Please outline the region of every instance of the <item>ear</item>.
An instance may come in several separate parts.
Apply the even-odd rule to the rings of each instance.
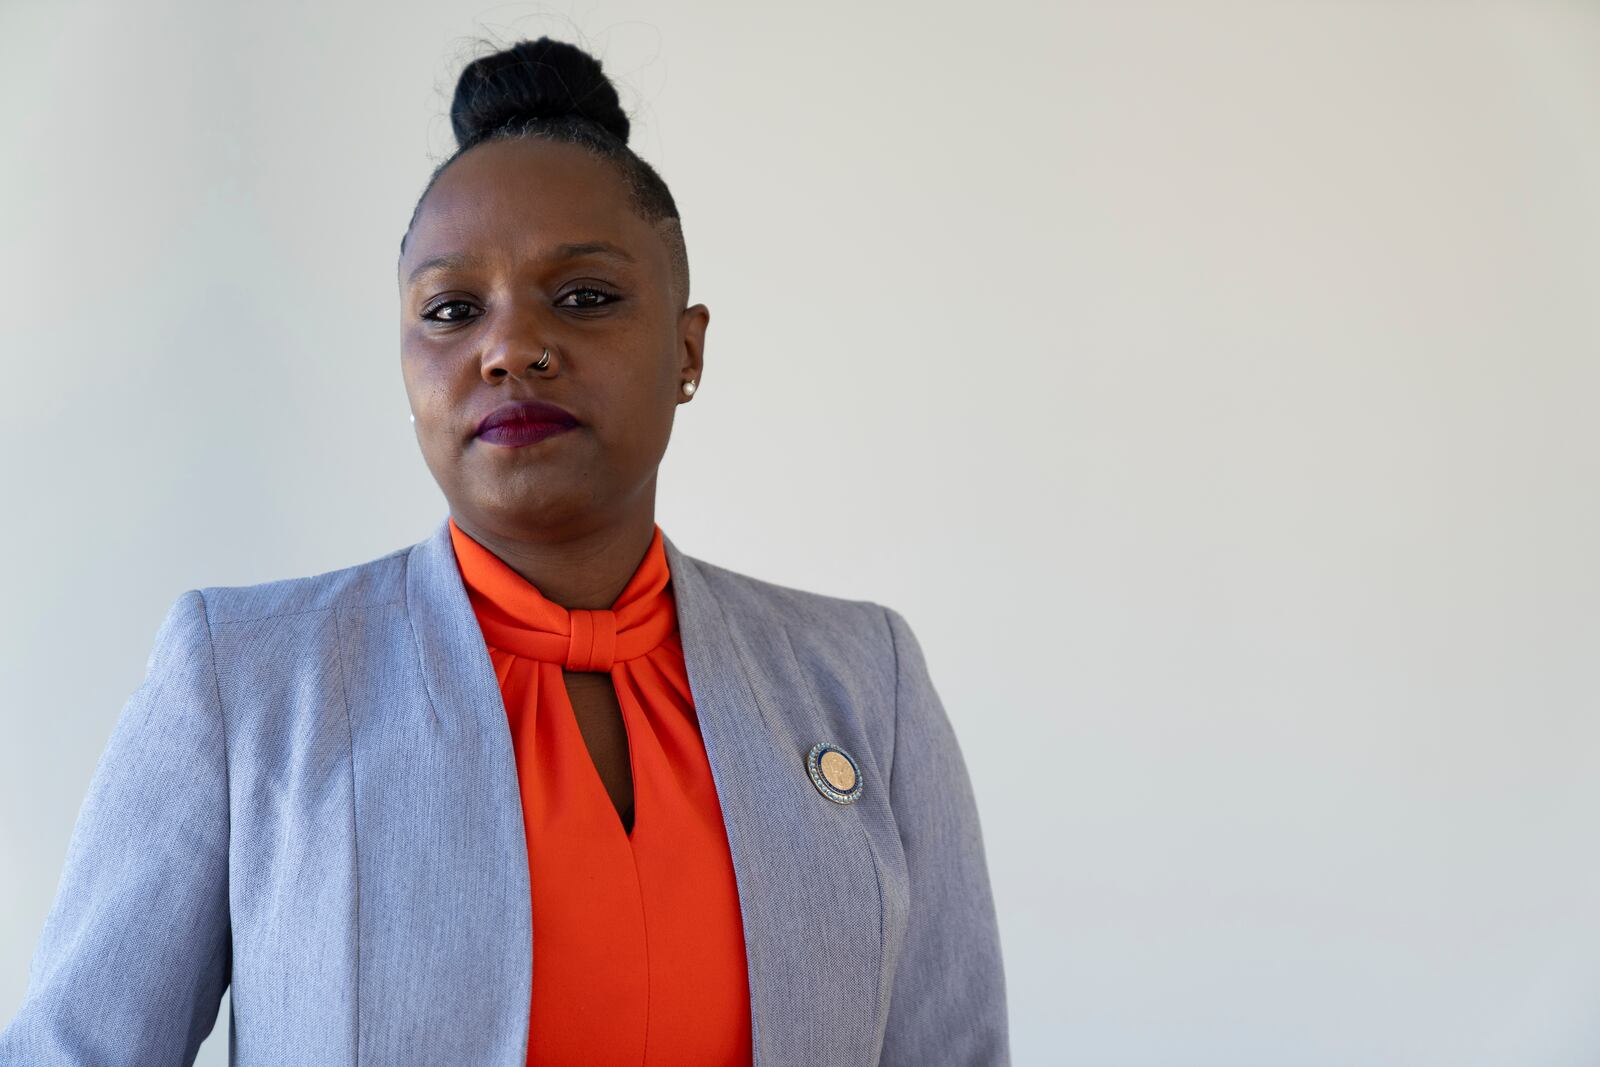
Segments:
[[[703,304],[695,304],[680,313],[678,331],[678,358],[679,404],[692,399],[681,392],[681,381],[693,380],[698,388],[702,383],[705,334],[709,321],[709,309]]]

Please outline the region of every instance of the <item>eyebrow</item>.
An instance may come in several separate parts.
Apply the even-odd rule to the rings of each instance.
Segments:
[[[631,264],[636,264],[635,258],[622,247],[608,241],[567,242],[554,247],[548,256],[552,261],[559,262],[591,255],[607,256]],[[482,261],[478,257],[463,253],[450,253],[432,257],[418,265],[407,278],[407,285],[412,284],[423,274],[433,270],[469,268],[480,265]]]

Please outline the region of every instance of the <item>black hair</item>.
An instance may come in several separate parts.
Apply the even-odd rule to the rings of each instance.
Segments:
[[[533,137],[574,144],[613,164],[626,183],[633,211],[659,231],[667,245],[678,302],[686,306],[689,289],[689,268],[678,210],[669,189],[655,170],[626,145],[632,123],[621,107],[616,90],[597,59],[575,45],[542,36],[475,59],[464,68],[456,85],[450,116],[458,148],[435,168],[417,201],[400,246],[402,254],[423,201],[445,168],[477,144],[501,139]]]

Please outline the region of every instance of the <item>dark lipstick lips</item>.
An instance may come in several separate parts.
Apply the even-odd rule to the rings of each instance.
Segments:
[[[527,401],[500,405],[481,421],[477,431],[478,436],[495,443],[515,445],[530,443],[574,427],[579,423],[573,415],[557,405],[538,401]]]

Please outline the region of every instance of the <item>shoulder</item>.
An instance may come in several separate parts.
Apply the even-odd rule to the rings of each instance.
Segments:
[[[370,560],[311,575],[293,576],[247,585],[212,585],[190,591],[200,597],[211,627],[346,608],[374,607],[404,601],[407,555],[413,546],[405,546]]]
[[[813,679],[869,679],[875,694],[890,706],[900,688],[899,679],[906,671],[925,672],[920,646],[901,613],[875,600],[840,596],[784,585],[690,557],[690,561],[733,627],[755,645],[780,656],[792,648],[796,663]]]
[[[838,596],[781,584],[691,557],[691,561],[724,607],[744,617],[765,616],[801,632],[860,639],[889,639],[888,609],[872,600]]]

